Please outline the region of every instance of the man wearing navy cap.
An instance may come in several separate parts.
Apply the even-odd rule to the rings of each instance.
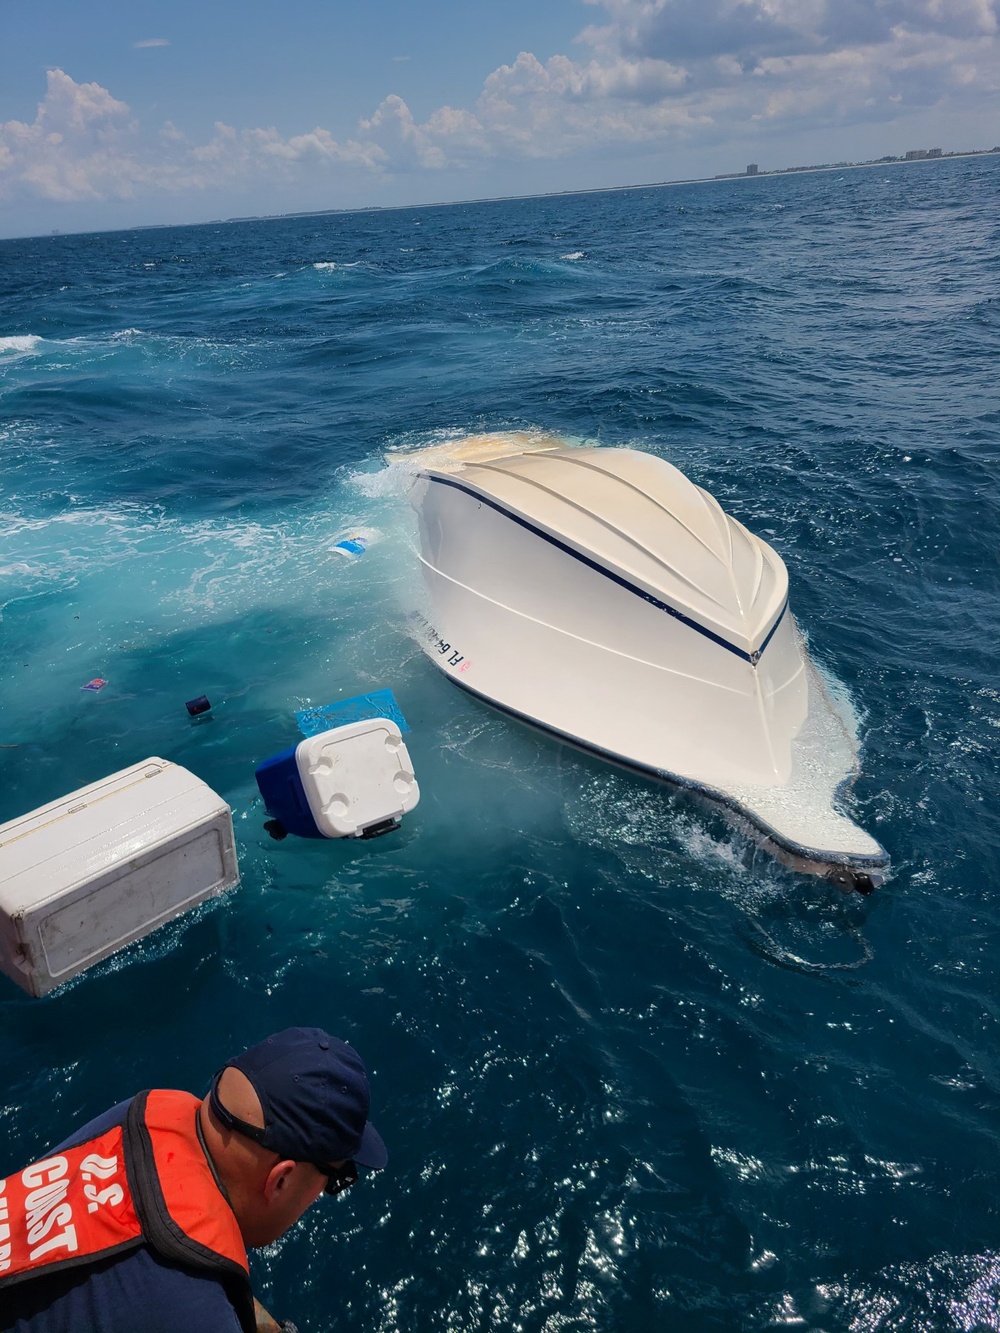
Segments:
[[[258,1327],[276,1328],[251,1296],[246,1249],[271,1243],[287,1231],[324,1192],[338,1194],[358,1180],[358,1168],[381,1169],[388,1159],[383,1142],[369,1122],[370,1091],[365,1066],[351,1046],[316,1028],[294,1028],[275,1034],[226,1063],[201,1102],[187,1093],[165,1090],[144,1091],[85,1126],[43,1159],[0,1182],[0,1329],[25,1333],[252,1333]]]

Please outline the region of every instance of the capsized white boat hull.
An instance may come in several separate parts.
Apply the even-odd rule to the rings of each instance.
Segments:
[[[723,512],[716,502],[663,460],[632,450],[565,448],[559,440],[493,450],[490,436],[460,443],[458,461],[440,453],[405,457],[416,473],[410,497],[419,519],[421,564],[429,597],[418,635],[430,659],[460,686],[511,714],[614,762],[703,793],[741,815],[796,867],[855,879],[862,889],[877,881],[888,860],[884,848],[837,807],[839,798],[857,770],[857,742],[804,648],[787,601],[787,572],[776,553]]]

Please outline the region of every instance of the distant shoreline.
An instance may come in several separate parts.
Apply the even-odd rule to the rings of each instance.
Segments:
[[[666,189],[671,187],[734,181],[749,181],[779,177],[870,168],[919,165],[975,157],[1000,156],[1000,144],[992,148],[947,152],[931,157],[912,158],[887,156],[876,160],[820,164],[718,174],[708,177],[680,178],[661,181],[550,191],[403,204],[361,205],[266,214],[241,215],[196,222],[147,223],[77,232],[57,230],[30,236],[0,238],[0,245],[9,241],[55,238],[66,236],[173,229],[177,227],[212,226],[316,217],[347,216],[365,213],[408,211],[544,199],[557,199],[638,190]]]
[[[135,230],[185,225],[220,225],[273,220],[452,207],[543,199],[553,199],[637,190],[663,189],[678,186],[725,181],[750,181],[783,176],[894,166],[911,166],[979,156],[1000,156],[1000,145],[990,149],[944,152],[940,156],[909,159],[900,157],[889,157],[863,162],[845,162],[760,170],[754,173],[725,173],[709,177],[681,178],[663,181],[513,195],[491,196],[445,201],[405,204],[373,205],[324,209],[316,209],[274,214],[236,216],[199,224],[154,224],[128,229]]]

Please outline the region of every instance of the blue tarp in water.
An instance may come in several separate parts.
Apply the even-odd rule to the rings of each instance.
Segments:
[[[394,721],[403,734],[410,729],[390,689],[382,689],[329,704],[296,712],[296,719],[303,736],[310,737],[331,729],[371,718],[384,717]]]

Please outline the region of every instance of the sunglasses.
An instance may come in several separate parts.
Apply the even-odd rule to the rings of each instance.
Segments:
[[[212,1113],[225,1128],[239,1134],[264,1147],[270,1147],[265,1143],[266,1131],[242,1120],[223,1106],[218,1095],[218,1083],[223,1071],[216,1075],[210,1089],[209,1102]],[[317,1162],[311,1163],[319,1172],[327,1177],[327,1183],[323,1191],[330,1195],[338,1195],[355,1183],[359,1177],[357,1164],[349,1159],[339,1166]]]

